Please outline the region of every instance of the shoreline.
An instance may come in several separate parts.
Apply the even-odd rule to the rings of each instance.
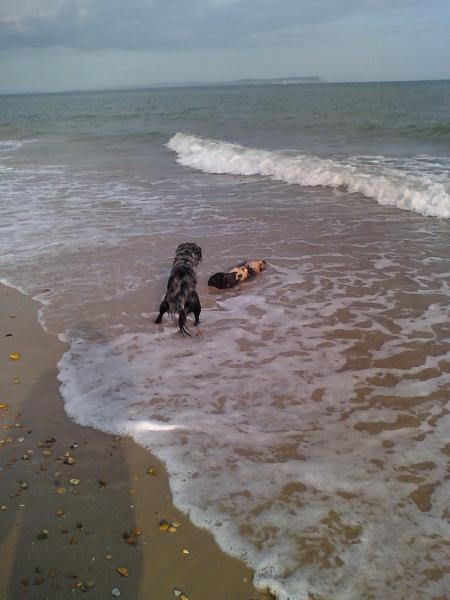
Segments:
[[[37,318],[38,302],[12,288],[0,285],[0,329],[2,370],[0,380],[0,475],[2,482],[0,494],[0,599],[11,600],[16,598],[43,597],[73,598],[75,592],[86,591],[93,598],[120,597],[132,600],[161,600],[174,597],[178,589],[190,600],[261,600],[271,596],[256,591],[252,584],[252,571],[239,561],[221,551],[210,533],[193,525],[172,503],[167,474],[160,462],[131,439],[115,437],[72,422],[65,413],[57,379],[57,363],[66,345],[42,329]],[[178,524],[174,532],[161,531],[158,524],[162,518]]]

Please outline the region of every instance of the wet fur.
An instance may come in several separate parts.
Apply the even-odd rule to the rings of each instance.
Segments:
[[[253,260],[240,263],[228,272],[218,272],[211,276],[208,281],[208,286],[224,289],[232,288],[242,281],[244,281],[253,277],[258,273],[262,272],[266,267],[266,260]]]
[[[202,253],[201,248],[194,243],[182,243],[177,247],[173,264],[167,286],[167,291],[164,298],[161,303],[158,316],[154,323],[160,323],[165,312],[174,315],[178,312],[178,323],[180,331],[183,335],[190,335],[189,331],[186,325],[186,318],[189,313],[193,312],[195,319],[194,326],[199,325],[199,318],[201,311],[201,304],[196,289],[197,279],[195,269],[202,260]]]

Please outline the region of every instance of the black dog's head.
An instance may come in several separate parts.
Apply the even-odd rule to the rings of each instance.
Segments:
[[[175,260],[178,258],[184,258],[188,259],[193,260],[195,265],[202,261],[202,250],[197,244],[193,243],[183,243],[178,245],[175,256],[177,256]]]

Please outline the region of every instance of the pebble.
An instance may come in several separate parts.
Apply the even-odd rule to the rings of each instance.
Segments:
[[[116,570],[120,575],[124,577],[128,577],[129,575],[129,570],[125,567],[117,567]]]
[[[119,589],[117,588],[113,588],[111,592],[112,595],[116,597],[119,597],[121,593]]]

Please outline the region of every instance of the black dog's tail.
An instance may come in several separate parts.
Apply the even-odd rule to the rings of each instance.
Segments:
[[[179,314],[178,323],[180,331],[183,336],[186,335],[190,336],[189,330],[188,329],[186,325],[186,314],[184,308],[179,308],[178,311]]]
[[[182,335],[190,335],[186,322],[187,318],[186,317],[185,307],[188,291],[188,287],[182,282],[177,282],[178,284],[172,289],[170,294],[167,298],[169,305],[169,312],[171,315],[178,313],[178,323],[180,331]]]

